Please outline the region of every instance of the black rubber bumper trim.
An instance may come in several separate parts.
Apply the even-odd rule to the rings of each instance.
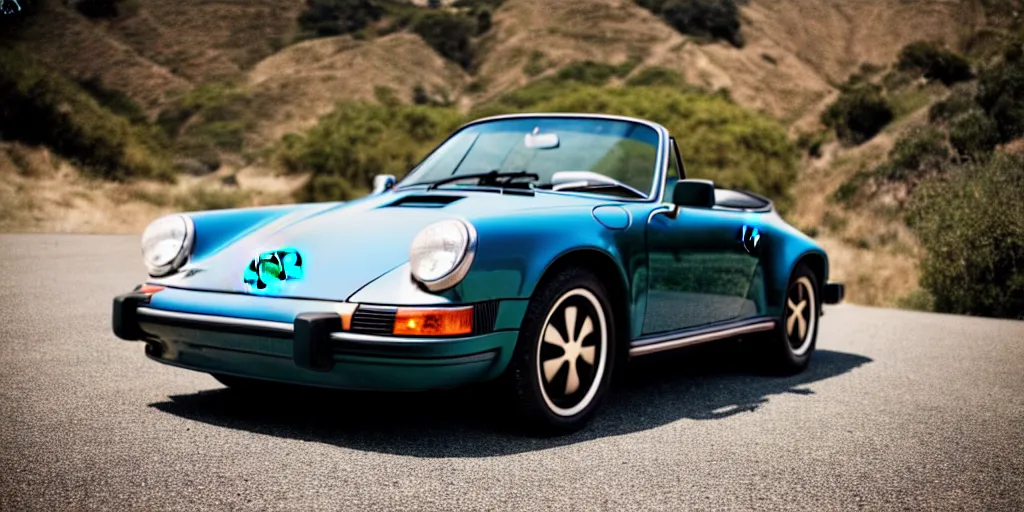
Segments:
[[[144,334],[139,326],[137,307],[150,303],[151,295],[132,292],[114,298],[113,302],[112,323],[113,332],[119,338],[130,341],[137,341],[143,339]]]
[[[827,283],[824,287],[822,294],[823,294],[823,302],[827,304],[837,304],[843,300],[845,293],[845,288],[843,283]]]
[[[334,366],[332,351],[331,332],[340,331],[342,327],[340,315],[333,313],[303,313],[296,316],[294,322],[294,332],[293,355],[295,364],[300,367],[316,371],[330,371]]]

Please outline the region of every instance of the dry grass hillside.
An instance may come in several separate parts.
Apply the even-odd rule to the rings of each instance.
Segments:
[[[97,24],[58,4],[48,4],[37,17],[28,19],[23,31],[23,38],[30,42],[33,54],[74,78],[81,79],[96,77],[106,84],[113,84],[142,106],[152,111],[163,105],[175,94],[189,89],[192,85],[189,81],[177,75],[167,68],[148,59],[128,44],[116,37],[112,37],[102,25]]]
[[[369,100],[374,98],[375,88],[384,86],[391,89],[397,98],[407,101],[414,86],[421,85],[429,91],[454,97],[469,77],[460,67],[437,54],[416,35],[405,33],[396,33],[370,41],[361,41],[345,36],[309,40],[289,47],[258,63],[248,75],[248,82],[254,93],[255,104],[260,113],[257,132],[267,142],[277,141],[284,133],[296,132],[309,127],[321,116],[331,111],[336,103],[343,100]]]
[[[96,78],[139,103],[152,118],[186,92],[206,83],[229,81],[244,88],[249,96],[246,150],[253,154],[278,142],[285,133],[304,131],[342,100],[371,100],[386,86],[400,101],[411,102],[413,87],[422,86],[434,97],[466,109],[556,72],[569,63],[586,60],[623,66],[635,72],[654,65],[679,71],[687,82],[709,90],[726,89],[739,105],[768,114],[787,126],[792,136],[821,130],[820,113],[835,99],[839,85],[865,64],[891,65],[902,47],[915,40],[934,40],[956,47],[986,22],[980,0],[750,0],[741,5],[743,47],[684,36],[634,0],[581,0],[563,1],[505,0],[493,14],[492,28],[476,41],[479,52],[469,71],[442,57],[417,35],[405,30],[381,36],[341,36],[301,40],[296,20],[306,0],[134,0],[123,3],[117,18],[88,20],[56,0],[50,0],[42,15],[25,25],[22,36],[39,58],[76,79]],[[301,183],[294,178],[277,178],[237,155],[227,155],[219,172],[200,178],[184,177],[176,184],[109,184],[83,178],[72,167],[45,151],[0,144],[0,230],[136,231],[158,212],[235,203],[246,205],[288,200]],[[861,303],[891,305],[916,286],[918,246],[903,224],[870,211],[849,211],[829,203],[829,195],[855,172],[881,162],[899,131],[924,122],[927,106],[944,92],[915,90],[899,120],[868,143],[852,148],[826,143],[821,157],[804,159],[796,189],[796,208],[788,214],[795,225],[815,233],[832,255],[838,279],[850,281],[850,299]],[[203,204],[189,203],[189,197],[200,197]]]
[[[700,44],[672,29],[659,18],[629,0],[581,0],[570,2],[535,2],[528,0],[507,0],[494,16],[495,27],[487,40],[484,60],[478,79],[485,87],[484,99],[529,81],[530,66],[553,70],[569,62],[586,59],[617,64],[636,59],[639,67],[657,65],[680,70],[689,82],[711,89],[729,89],[734,99],[742,105],[771,114],[787,124],[802,120],[804,125],[813,124],[836,85],[865,62],[885,64],[893,61],[901,47],[914,40],[927,39],[955,43],[972,32],[984,20],[977,0],[787,0],[754,0],[743,8],[743,34],[748,44],[738,49],[725,44]]]

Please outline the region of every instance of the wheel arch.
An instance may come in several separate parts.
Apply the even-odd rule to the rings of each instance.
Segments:
[[[816,278],[818,286],[817,292],[819,295],[825,284],[828,277],[828,263],[827,258],[824,253],[817,251],[809,251],[797,258],[790,270],[789,276],[803,263],[809,268]]]
[[[552,261],[545,269],[538,280],[534,292],[540,284],[546,282],[566,269],[571,268],[584,268],[594,273],[605,285],[612,303],[614,318],[617,357],[621,358],[628,353],[630,338],[630,290],[623,270],[614,257],[605,251],[595,248],[576,248],[561,254]],[[607,276],[615,276],[611,279],[604,278]]]

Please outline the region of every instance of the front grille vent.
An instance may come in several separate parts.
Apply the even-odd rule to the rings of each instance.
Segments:
[[[498,306],[498,302],[493,300],[476,304],[474,307],[474,313],[473,328],[476,335],[489,333],[493,331],[496,320]]]
[[[367,306],[359,306],[352,318],[351,323],[351,331],[355,333],[377,335],[388,335],[392,334],[397,311],[396,308],[390,308]]]

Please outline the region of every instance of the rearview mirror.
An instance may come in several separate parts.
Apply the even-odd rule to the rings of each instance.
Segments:
[[[553,133],[549,133],[539,134],[536,129],[534,133],[526,134],[524,138],[524,147],[532,149],[551,149],[559,147],[560,142],[557,134]]]
[[[394,187],[397,181],[395,175],[385,174],[377,174],[373,180],[373,189],[372,194],[379,194],[387,191]]]
[[[678,181],[674,187],[672,200],[674,204],[678,206],[711,208],[715,203],[715,187],[713,182],[709,180],[693,179],[684,179]]]

